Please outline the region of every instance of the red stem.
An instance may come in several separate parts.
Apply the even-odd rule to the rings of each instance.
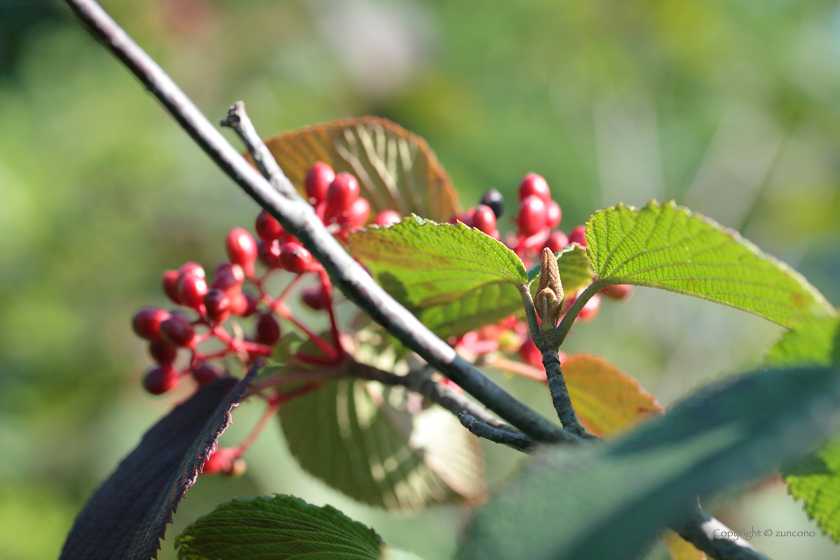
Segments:
[[[322,267],[318,272],[322,287],[322,292],[323,296],[329,316],[331,329],[331,333],[335,346],[338,360],[342,358],[347,354],[341,341],[340,333],[338,327],[332,297],[332,285],[326,272]]]

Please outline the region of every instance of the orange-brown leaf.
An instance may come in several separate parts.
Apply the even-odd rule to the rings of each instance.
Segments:
[[[302,194],[307,170],[319,160],[332,166],[336,172],[349,172],[358,178],[361,193],[371,204],[372,214],[387,209],[395,210],[404,217],[412,213],[439,222],[447,222],[458,210],[458,196],[448,175],[425,140],[390,121],[375,116],[334,121],[296,130],[266,139],[266,144],[290,180]]]
[[[672,560],[707,560],[705,553],[697,549],[691,544],[683,539],[675,532],[668,530],[662,535]]]

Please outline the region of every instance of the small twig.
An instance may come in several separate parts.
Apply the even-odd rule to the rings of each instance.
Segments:
[[[559,325],[547,336],[546,341],[547,344],[558,351],[566,337],[579,313],[588,301],[597,293],[609,283],[596,280],[580,293],[572,305],[563,317]]]
[[[584,437],[588,435],[585,429],[578,420],[563,376],[557,350],[550,348],[542,350],[542,359],[545,370],[553,405],[564,428],[578,436]]]
[[[471,415],[466,413],[460,413],[458,417],[462,425],[472,433],[478,437],[482,438],[511,447],[523,453],[530,453],[534,446],[534,441],[522,434],[513,433],[496,428],[486,423],[480,421]]]
[[[682,525],[670,527],[685,540],[689,542],[699,550],[714,558],[722,560],[770,560],[769,558],[753,547],[744,539],[732,540],[723,536],[733,534],[732,530],[696,505],[689,518]]]
[[[529,285],[520,285],[518,287],[526,315],[529,331],[531,336],[534,341],[541,337],[540,326],[530,289]]]

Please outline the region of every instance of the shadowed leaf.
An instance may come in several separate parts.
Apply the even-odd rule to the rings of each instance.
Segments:
[[[256,370],[242,380],[226,378],[202,387],[186,401],[178,405],[146,433],[138,446],[120,464],[115,471],[96,491],[76,518],[60,556],[60,560],[130,559],[145,560],[156,556],[160,540],[179,502],[195,479],[220,435],[230,423],[230,412],[239,402]]]
[[[619,439],[605,443],[550,448],[529,465],[521,477],[494,497],[480,510],[469,529],[460,557],[464,559],[499,560],[636,559],[667,524],[676,524],[688,518],[698,496],[703,497],[767,474],[783,463],[801,457],[836,428],[840,409],[840,371],[834,368],[812,367],[789,370],[769,370],[747,376],[728,379],[695,394],[664,416],[651,420]]]
[[[279,413],[282,428],[291,452],[303,468],[332,487],[361,502],[393,510],[418,510],[430,504],[457,501],[477,501],[484,497],[483,457],[477,439],[462,428],[456,417],[435,405],[424,409],[422,398],[399,387],[384,387],[378,383],[359,380],[343,380],[326,384],[321,389],[292,401],[282,407]],[[369,366],[349,362],[345,367],[365,368]]]
[[[267,139],[266,144],[288,177],[302,194],[305,177],[310,167],[319,160],[331,165],[336,172],[349,172],[358,178],[362,196],[369,200],[373,213],[392,208],[405,217],[413,213],[436,221],[445,222],[458,212],[458,197],[449,177],[426,142],[420,137],[385,119],[374,117],[363,117],[356,119],[346,119],[299,129]]]
[[[840,436],[836,435],[832,441],[805,460],[783,470],[783,476],[791,496],[798,500],[802,500],[809,517],[817,520],[822,531],[832,537],[836,542],[840,542]],[[837,317],[814,318],[796,326],[785,334],[779,342],[770,349],[766,360],[769,365],[777,366],[781,365],[788,366],[808,364],[828,365],[837,362],[837,343],[840,321]]]
[[[671,202],[659,204],[654,201],[640,210],[620,205],[596,212],[586,225],[587,252],[597,279],[610,284],[633,284],[658,288],[703,298],[750,312],[787,327],[815,315],[834,315],[834,311],[822,295],[799,274],[783,263],[764,253],[737,233]]]
[[[502,243],[477,230],[463,225],[439,224],[414,216],[387,228],[374,227],[351,234],[347,246],[348,252],[365,265],[381,285],[394,297],[419,317],[422,322],[441,336],[458,335],[501,319],[523,308],[516,286],[527,282],[527,273],[521,260]]]

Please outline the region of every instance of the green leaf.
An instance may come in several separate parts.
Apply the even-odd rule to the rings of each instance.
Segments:
[[[586,249],[577,243],[572,243],[555,254],[562,284],[565,292],[570,295],[589,285],[593,280],[593,274],[587,256]],[[539,276],[541,269],[541,264],[537,264],[528,271],[528,281],[532,282]],[[532,284],[532,293],[537,285]]]
[[[423,408],[422,400],[398,387],[384,387],[378,383],[359,380],[344,380],[327,384],[318,390],[294,400],[281,407],[279,414],[283,431],[291,452],[303,468],[332,487],[361,502],[391,510],[418,510],[430,504],[457,501],[473,502],[483,499],[485,491],[482,454],[477,439],[463,428],[455,417],[437,406]],[[354,363],[351,367],[369,367]]]
[[[503,244],[478,230],[464,225],[439,224],[413,216],[387,228],[374,227],[351,234],[347,246],[348,252],[368,268],[376,280],[396,299],[414,313],[426,325],[441,336],[457,335],[499,320],[521,309],[521,299],[516,287],[528,281],[527,273],[520,258]]]
[[[809,517],[817,520],[821,530],[832,537],[836,542],[840,542],[840,436],[836,435],[832,441],[802,462],[783,471],[783,476],[788,486],[788,491],[796,500],[802,500]],[[840,321],[837,317],[815,317],[796,326],[785,334],[779,342],[770,349],[766,361],[769,365],[786,366],[809,364],[829,365],[838,361],[837,352]]]
[[[799,274],[783,263],[764,253],[733,230],[724,228],[713,221],[669,202],[661,205],[653,201],[640,210],[620,205],[597,212],[588,222],[586,228],[587,252],[595,274],[604,284],[631,284],[653,287],[699,297],[748,311],[784,326],[789,327],[813,315],[824,316],[834,315],[834,311],[822,295]]]
[[[458,211],[458,195],[449,177],[426,142],[420,137],[385,119],[374,117],[363,117],[336,121],[295,130],[266,140],[267,145],[286,175],[300,192],[304,194],[304,181],[309,168],[320,160],[332,166],[336,173],[349,172],[359,180],[361,195],[370,201],[372,214],[390,208],[405,217],[413,213],[441,222],[449,221]]]
[[[478,513],[468,532],[460,557],[464,559],[499,560],[527,559],[540,560],[637,558],[666,525],[685,521],[697,499],[764,475],[807,452],[836,427],[840,410],[840,370],[815,366],[790,370],[769,370],[747,376],[727,379],[692,396],[666,415],[642,424],[637,430],[608,443],[549,448],[536,459],[519,479],[495,496]]]
[[[184,529],[175,542],[180,560],[245,560],[260,557],[275,560],[288,560],[304,558],[325,560],[339,558],[358,560],[377,560],[383,557],[383,542],[375,531],[349,518],[332,506],[316,507],[292,496],[279,495],[272,497],[238,498],[219,506]]]

